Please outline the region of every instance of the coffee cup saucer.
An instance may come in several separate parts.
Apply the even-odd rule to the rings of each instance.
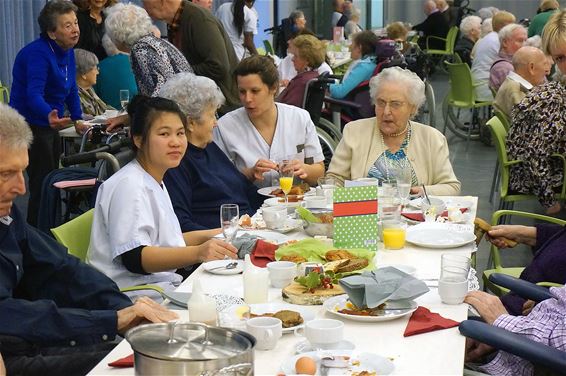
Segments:
[[[336,343],[330,345],[326,345],[323,347],[314,347],[308,340],[304,340],[297,344],[295,349],[297,354],[302,353],[315,351],[320,350],[355,350],[355,344],[347,340],[343,340]]]

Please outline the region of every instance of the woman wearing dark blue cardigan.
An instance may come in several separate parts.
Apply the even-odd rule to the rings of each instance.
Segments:
[[[178,218],[183,232],[216,228],[220,227],[220,205],[228,203],[238,204],[241,215],[246,214],[253,215],[262,202],[257,193],[257,187],[248,180],[213,141],[213,130],[216,125],[216,111],[224,101],[224,96],[213,80],[203,76],[196,76],[190,73],[179,73],[168,80],[160,90],[159,95],[177,102],[187,116],[188,130],[187,135],[189,143],[187,151],[178,167],[168,170],[164,178],[176,214]]]

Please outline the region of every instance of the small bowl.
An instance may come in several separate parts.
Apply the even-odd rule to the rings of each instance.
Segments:
[[[327,223],[309,222],[304,220],[305,225],[304,229],[307,234],[313,237],[316,236],[325,236],[329,238],[333,238],[333,223]],[[315,217],[319,217],[323,215],[332,215],[334,210],[324,209],[309,209]]]

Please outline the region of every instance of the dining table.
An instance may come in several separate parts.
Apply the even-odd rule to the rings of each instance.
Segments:
[[[362,322],[344,318],[326,310],[323,306],[300,306],[310,310],[316,318],[329,318],[341,320],[344,324],[344,339],[354,344],[356,352],[364,352],[376,354],[391,360],[394,366],[393,375],[462,375],[464,365],[465,337],[460,334],[457,327],[404,337],[404,333],[411,315],[407,315],[388,321]],[[417,304],[446,318],[460,322],[468,318],[469,306],[465,303],[453,305],[444,304],[439,297],[437,289],[441,266],[441,255],[447,253],[464,255],[470,257],[477,249],[474,241],[456,248],[445,249],[420,247],[407,242],[401,250],[385,250],[381,242],[373,260],[377,268],[387,265],[402,265],[414,267],[416,271],[415,277],[424,281],[430,290],[416,299]],[[178,287],[177,292],[190,292],[194,281],[198,279],[207,294],[215,295],[219,294],[243,297],[243,274],[223,275],[211,274],[201,265]],[[254,371],[255,375],[275,375],[281,373],[283,363],[297,353],[297,346],[306,339],[291,333],[283,334],[273,350],[263,351],[255,350]],[[112,368],[107,364],[133,353],[127,340],[123,340],[88,374],[93,375],[134,375],[134,368]],[[454,201],[462,200],[471,203],[468,213],[468,226],[473,229],[473,220],[477,211],[478,197],[466,196],[443,198]],[[308,238],[302,229],[283,234],[274,235],[274,239],[282,242],[285,238],[296,240]],[[268,302],[275,304],[283,304],[282,289],[270,287],[268,293]],[[270,231],[258,230],[262,237],[269,238]],[[180,310],[181,320],[186,320],[188,316],[186,310]]]

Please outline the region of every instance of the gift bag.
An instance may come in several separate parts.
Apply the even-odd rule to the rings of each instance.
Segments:
[[[357,186],[346,188],[336,188],[333,195],[334,205],[334,246],[338,248],[364,248],[375,251],[377,250],[378,240],[378,186]]]

